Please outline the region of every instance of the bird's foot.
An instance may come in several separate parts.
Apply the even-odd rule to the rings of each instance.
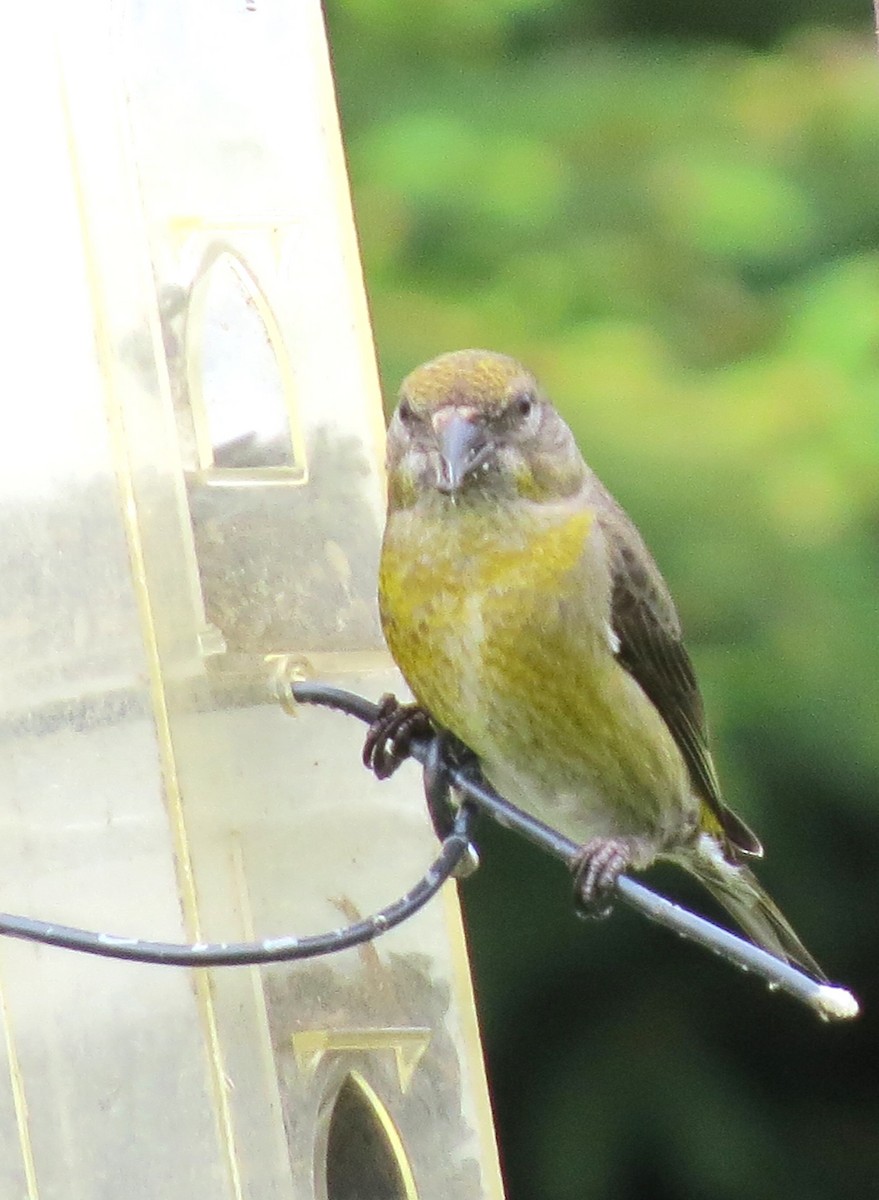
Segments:
[[[363,764],[381,780],[389,778],[407,757],[409,746],[414,737],[433,735],[434,729],[427,712],[416,704],[401,704],[394,695],[387,693],[380,700],[378,714],[368,729],[362,754]]]
[[[575,900],[578,911],[583,916],[595,918],[605,918],[612,910],[612,897],[619,877],[632,863],[632,847],[624,838],[598,837],[590,840],[581,847],[572,864]]]
[[[423,769],[424,790],[430,817],[439,841],[444,841],[454,828],[453,805],[447,771],[450,765],[463,766],[473,756],[445,730],[436,730],[426,711],[416,704],[402,704],[389,692],[381,698],[377,717],[368,729],[362,755],[364,764],[381,780],[389,778],[406,758],[412,738],[431,737]],[[457,878],[464,878],[475,872],[479,864],[478,852],[470,844],[452,874]]]

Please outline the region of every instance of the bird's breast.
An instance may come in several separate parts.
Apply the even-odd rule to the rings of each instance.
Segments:
[[[520,520],[501,510],[489,515],[458,512],[443,522],[411,510],[390,517],[383,546],[379,591],[382,620],[390,649],[418,701],[478,752],[487,727],[497,730],[505,698],[531,691],[539,678],[544,693],[558,691],[557,675],[576,626],[581,644],[592,636],[582,613],[591,585],[583,577],[584,552],[593,526],[593,514],[586,510],[554,520]],[[606,629],[609,600],[595,578],[595,625]]]
[[[610,580],[601,532],[589,510],[553,520],[527,522],[499,512],[490,523],[460,512],[442,522],[410,510],[392,515],[386,530],[380,574],[380,607],[388,646],[419,703],[478,754],[488,777],[512,799],[581,838],[609,830],[650,828],[661,838],[662,808],[686,803],[689,789],[682,758],[655,707],[616,659],[610,625]]]

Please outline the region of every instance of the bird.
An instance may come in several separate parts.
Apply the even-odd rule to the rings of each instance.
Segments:
[[[378,589],[380,618],[387,645],[422,714],[475,755],[484,778],[509,801],[564,833],[580,847],[576,874],[584,904],[598,913],[606,909],[620,873],[669,859],[703,883],[755,944],[823,981],[826,976],[747,864],[763,852],[757,836],[724,802],[709,745],[703,701],[669,589],[636,526],[586,463],[570,429],[526,367],[507,355],[476,348],[445,353],[416,368],[403,381],[387,435],[388,508],[380,559]]]

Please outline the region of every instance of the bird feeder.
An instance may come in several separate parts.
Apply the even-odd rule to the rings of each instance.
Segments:
[[[222,941],[317,932],[346,924],[405,891],[437,849],[411,767],[381,786],[359,764],[362,728],[317,709],[288,714],[272,699],[274,682],[310,676],[375,696],[400,686],[380,637],[374,597],[383,504],[381,409],[322,22],[317,1],[93,0],[11,10],[1,47],[7,180],[0,203],[6,235],[5,400],[0,472],[2,809],[4,825],[0,907],[60,922],[168,941]],[[320,959],[274,966],[192,970],[110,961],[17,941],[0,943],[0,1193],[23,1198],[124,1196],[128,1200],[404,1200],[501,1196],[459,911],[451,884],[425,910],[377,942]]]

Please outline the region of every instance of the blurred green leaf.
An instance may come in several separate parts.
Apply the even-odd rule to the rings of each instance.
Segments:
[[[863,990],[879,988],[879,914],[874,897],[879,838],[879,75],[867,5],[765,2],[715,8],[681,0],[657,6],[634,0],[441,2],[416,9],[393,0],[335,0],[328,10],[373,317],[389,404],[399,379],[422,359],[467,344],[512,352],[533,367],[571,424],[586,456],[640,525],[676,595],[704,691],[728,801],[759,829],[768,849],[760,874],[828,970]],[[483,833],[484,868],[464,889],[510,1199],[762,1197],[825,1200],[872,1194],[879,1168],[878,1022],[870,1006],[856,1029],[828,1031],[713,961],[620,913],[603,925],[573,922],[563,874],[498,830]],[[659,879],[697,905],[705,899],[671,871]]]

